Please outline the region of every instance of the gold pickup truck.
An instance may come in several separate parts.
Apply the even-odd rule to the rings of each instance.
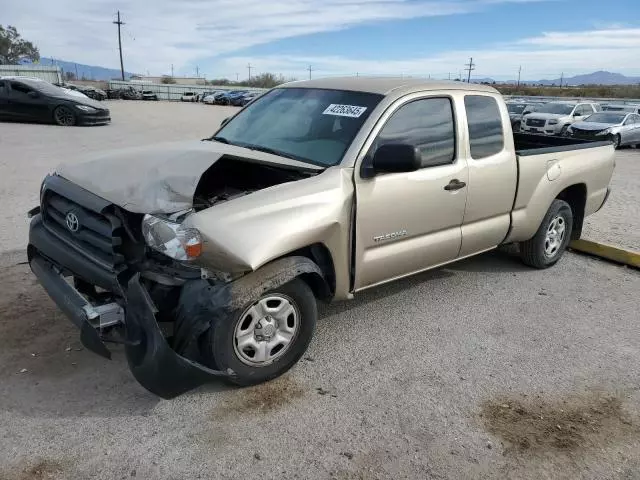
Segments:
[[[107,343],[123,343],[130,368],[142,386],[167,399],[217,377],[244,386],[279,377],[300,359],[312,338],[317,316],[316,301],[346,300],[362,290],[496,248],[501,244],[518,243],[524,263],[535,268],[547,268],[559,261],[570,239],[580,238],[584,218],[600,209],[606,200],[614,167],[614,149],[610,143],[512,133],[508,110],[497,90],[479,85],[406,79],[351,77],[288,83],[266,93],[226,121],[212,137],[202,140],[114,151],[79,164],[62,165],[41,184],[41,205],[32,210],[28,254],[31,268],[51,297],[80,330],[85,347],[110,359]]]

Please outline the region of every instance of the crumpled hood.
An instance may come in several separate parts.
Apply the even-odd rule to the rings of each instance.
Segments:
[[[595,122],[580,122],[573,124],[572,128],[577,129],[589,131],[598,131],[603,130],[609,128],[618,126],[618,124],[597,123]]]
[[[569,115],[560,114],[544,113],[532,113],[526,115],[525,118],[528,119],[530,118],[535,119],[548,120],[555,119],[557,120],[564,117],[568,117]]]
[[[224,155],[229,155],[264,163],[285,165],[302,168],[307,170],[322,169],[313,165],[265,153],[211,141],[189,141],[117,150],[95,156],[81,163],[63,164],[56,169],[56,173],[90,192],[134,213],[171,213],[192,208],[194,194],[199,181],[204,172]]]

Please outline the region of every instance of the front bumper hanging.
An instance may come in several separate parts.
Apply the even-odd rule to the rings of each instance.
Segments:
[[[126,291],[125,326],[126,338],[124,342],[126,358],[133,375],[142,386],[154,394],[166,399],[170,399],[217,378],[230,376],[234,373],[213,370],[180,355],[170,347],[160,329],[155,317],[156,309],[148,293],[140,281],[140,275],[136,274],[130,279]],[[81,342],[87,349],[110,360],[111,354],[99,332],[90,322],[87,312],[88,301],[62,277],[57,268],[46,258],[35,252],[30,259],[30,267],[50,297],[80,331]]]

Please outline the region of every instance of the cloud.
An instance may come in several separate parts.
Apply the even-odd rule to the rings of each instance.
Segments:
[[[297,56],[275,55],[260,57],[234,56],[220,60],[218,70],[225,72],[243,71],[248,62],[252,63],[258,71],[268,71],[282,74],[288,77],[306,78],[308,65],[312,65],[314,76],[345,75],[406,75],[438,78],[457,77],[463,70],[462,64],[472,56],[476,65],[475,78],[490,77],[504,80],[516,78],[519,66],[523,67],[523,79],[559,78],[562,72],[566,76],[581,73],[587,73],[597,70],[607,70],[632,75],[640,75],[640,66],[636,63],[640,55],[640,28],[627,28],[574,32],[549,32],[536,37],[522,39],[481,49],[473,49],[448,51],[426,57],[388,60],[363,60],[338,56]]]
[[[3,21],[17,26],[24,37],[35,42],[44,55],[92,65],[118,66],[116,26],[112,24],[116,10],[120,9],[126,24],[123,28],[123,47],[125,54],[125,68],[130,71],[168,73],[172,63],[178,72],[201,61],[230,54],[249,47],[298,36],[344,29],[356,26],[394,20],[460,14],[479,10],[500,3],[519,3],[539,0],[270,0],[156,0],[150,3],[119,0],[31,0],[27,2],[3,2]]]

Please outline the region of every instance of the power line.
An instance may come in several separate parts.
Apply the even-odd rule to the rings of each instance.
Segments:
[[[473,70],[475,70],[475,65],[473,62],[473,58],[471,57],[468,65],[467,63],[466,66],[465,70],[468,71],[468,78],[467,83],[470,83],[470,78],[472,69]]]
[[[121,73],[121,77],[124,82],[125,79],[123,63],[122,47],[121,38],[121,26],[125,24],[125,23],[121,21],[120,14],[119,9],[117,12],[117,21],[111,22],[118,25],[118,31],[119,53],[120,57]]]

